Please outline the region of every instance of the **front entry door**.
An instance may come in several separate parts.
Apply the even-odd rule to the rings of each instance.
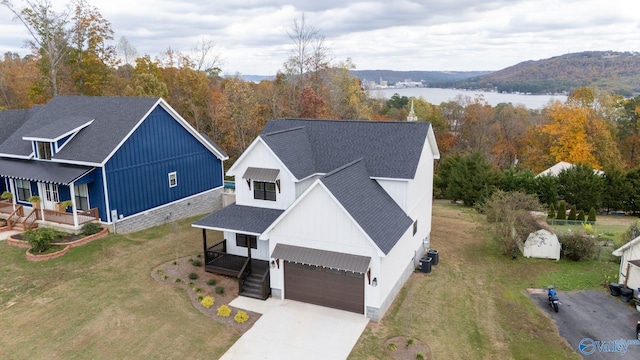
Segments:
[[[43,196],[41,198],[42,205],[44,209],[55,210],[55,204],[59,202],[59,197],[58,186],[57,184],[41,183],[40,186],[40,192]]]

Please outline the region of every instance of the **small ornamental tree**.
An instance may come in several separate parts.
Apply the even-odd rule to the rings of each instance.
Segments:
[[[556,214],[555,213],[555,208],[553,203],[552,203],[549,208],[548,214],[548,218],[552,219],[555,218]]]
[[[563,201],[562,200],[559,204],[558,208],[557,217],[555,217],[559,220],[566,220],[566,203]]]
[[[577,220],[583,222],[585,221],[586,217],[585,212],[582,210],[581,209],[578,213]]]
[[[589,222],[595,223],[596,219],[596,211],[594,207],[592,207],[589,212],[587,219],[588,223]]]
[[[573,221],[575,221],[577,218],[577,211],[576,206],[575,204],[571,206],[569,215],[568,216],[568,220]]]

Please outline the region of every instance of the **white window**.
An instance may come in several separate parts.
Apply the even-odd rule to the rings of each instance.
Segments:
[[[58,185],[56,184],[45,183],[45,200],[49,202],[53,202],[55,203],[59,202],[59,198]]]
[[[37,142],[37,152],[38,152],[37,156],[39,159],[43,159],[50,160],[52,156],[51,143],[47,142]]]
[[[177,185],[177,173],[175,172],[170,172],[168,175],[169,183],[169,187],[176,187]]]
[[[15,180],[16,189],[18,195],[17,200],[23,202],[28,202],[28,200],[31,196],[32,195],[30,186],[30,182],[26,180],[21,180],[17,179],[19,180]]]

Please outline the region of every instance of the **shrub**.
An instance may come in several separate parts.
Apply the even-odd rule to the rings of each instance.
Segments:
[[[217,286],[215,289],[215,293],[221,295],[224,293],[224,287],[220,286]]]
[[[203,289],[201,288],[195,288],[194,291],[195,293],[199,293],[203,291]]]
[[[209,308],[213,305],[215,301],[214,298],[208,295],[204,297],[203,298],[201,301],[202,306],[208,309]]]
[[[425,360],[425,356],[421,353],[417,353],[416,355],[416,359],[419,360]]]
[[[594,256],[596,247],[594,242],[591,238],[575,233],[569,233],[571,234],[559,235],[559,240],[562,245],[562,256],[574,261],[578,261],[591,258]]]
[[[589,211],[587,219],[588,222],[595,222],[596,220],[596,212],[595,208],[592,207]]]
[[[390,343],[387,345],[387,349],[388,349],[392,351],[396,351],[397,349],[397,345],[394,343]]]
[[[82,234],[86,236],[92,235],[97,233],[101,231],[103,229],[102,228],[99,223],[88,223],[82,226]]]
[[[193,272],[188,275],[189,279],[194,280],[196,280],[198,278],[198,274],[197,273],[193,273]]]
[[[12,193],[8,191],[4,191],[0,196],[1,199],[9,201],[12,201],[13,197],[13,195]]]
[[[559,203],[557,215],[557,220],[566,220],[566,204],[563,200]]]
[[[174,281],[174,282],[179,283],[183,282],[182,281],[180,278],[176,278]]]
[[[577,220],[583,222],[586,220],[586,216],[584,211],[582,210],[581,209],[578,213]]]
[[[548,218],[552,219],[556,217],[555,208],[553,203],[552,203],[549,208],[548,214]]]
[[[163,275],[162,278],[162,280],[167,280],[171,278],[167,275]]]
[[[241,324],[249,320],[249,317],[247,313],[243,311],[238,311],[234,317],[234,319],[236,323]]]
[[[202,301],[204,297],[201,295],[200,295],[196,298],[198,302]]]
[[[193,260],[192,263],[192,265],[197,266],[195,267],[199,267],[202,266],[202,262],[198,260]]]
[[[214,278],[207,280],[206,284],[212,286],[216,285],[217,282],[216,279],[212,279]]]
[[[36,230],[27,230],[24,234],[24,239],[29,243],[32,248],[32,252],[36,253],[40,253],[45,251],[50,248],[52,241],[58,238],[62,237],[62,233],[53,229],[49,228],[40,228]]]
[[[157,274],[161,274],[165,272],[161,269],[157,269],[156,272]]]
[[[573,221],[575,221],[577,218],[577,211],[576,206],[575,204],[571,206],[569,215],[568,216],[568,220]]]
[[[226,305],[221,305],[221,306],[217,308],[217,315],[223,317],[229,317],[232,311],[230,307]]]
[[[414,344],[414,340],[410,338],[408,338],[406,342],[405,347],[408,347]]]
[[[195,285],[195,283],[190,281],[191,282],[186,283],[188,284],[186,285],[190,287]]]

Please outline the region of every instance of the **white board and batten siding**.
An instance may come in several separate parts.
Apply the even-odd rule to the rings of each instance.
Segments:
[[[252,206],[284,210],[295,201],[296,195],[296,188],[293,177],[290,173],[267,147],[262,141],[257,140],[253,147],[252,151],[245,152],[246,156],[241,159],[241,163],[234,165],[234,173],[228,172],[228,175],[236,176],[236,203],[239,205]],[[279,169],[280,191],[276,190],[276,201],[256,200],[253,194],[253,183],[250,189],[246,179],[241,179],[248,167],[275,169]]]
[[[276,244],[282,244],[349,254],[364,256],[372,258],[371,266],[373,273],[379,268],[378,251],[352,220],[348,216],[345,210],[330,196],[325,188],[318,183],[300,202],[295,205],[295,210],[288,213],[269,233],[270,253],[275,248]],[[284,279],[283,264],[278,268],[271,270],[271,288],[284,289]],[[365,286],[365,304],[368,300],[370,286]]]
[[[224,239],[227,239],[226,245],[227,249],[227,253],[242,256],[248,256],[247,248],[243,247],[236,246],[236,233],[227,231],[224,231]],[[269,240],[260,240],[258,237],[257,242],[257,249],[251,249],[252,258],[268,261],[269,259]]]

